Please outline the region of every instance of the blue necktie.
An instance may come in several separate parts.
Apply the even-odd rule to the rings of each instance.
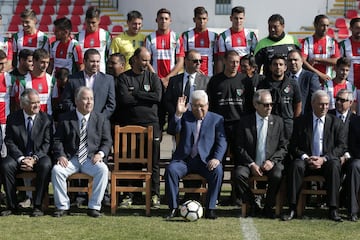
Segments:
[[[27,120],[28,118],[27,127],[27,139],[26,152],[27,156],[31,156],[33,153],[33,141],[31,136],[33,125],[33,121],[32,117],[28,117]]]

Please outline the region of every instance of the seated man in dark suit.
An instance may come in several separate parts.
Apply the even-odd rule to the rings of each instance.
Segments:
[[[205,217],[211,219],[216,219],[215,211],[218,195],[221,188],[223,173],[221,162],[226,151],[227,147],[223,118],[219,115],[208,111],[208,97],[205,91],[201,90],[195,90],[191,96],[192,100],[191,103],[192,111],[187,111],[186,102],[186,97],[179,97],[176,112],[169,124],[168,132],[173,135],[180,133],[180,141],[173,155],[172,160],[166,170],[165,177],[165,186],[169,201],[170,214],[166,218],[170,219],[178,215],[178,203],[177,201],[179,180],[189,173],[198,173],[207,179],[209,187],[206,199],[206,206]]]
[[[54,189],[54,200],[57,210],[54,214],[54,217],[60,217],[67,214],[70,207],[70,201],[67,192],[67,185],[66,181],[67,177],[77,172],[82,172],[93,177],[93,182],[92,195],[88,203],[88,215],[92,217],[100,217],[101,204],[108,181],[108,168],[104,161],[104,159],[109,152],[112,145],[112,140],[110,130],[110,124],[104,115],[98,113],[93,111],[94,103],[94,98],[93,91],[87,87],[80,87],[75,94],[75,99],[76,109],[63,115],[60,119],[54,139],[53,151],[56,164],[52,171],[52,181]]]
[[[4,183],[7,200],[7,210],[1,211],[1,216],[9,216],[17,211],[16,180],[15,175],[20,171],[33,171],[37,174],[35,183],[36,191],[34,199],[34,209],[31,216],[35,217],[44,215],[41,209],[44,193],[48,190],[48,186],[52,164],[50,157],[48,155],[52,138],[52,123],[47,114],[40,111],[40,100],[38,92],[32,89],[25,89],[21,95],[20,100],[20,107],[23,108],[7,116],[5,143],[8,151],[7,157],[0,162],[0,172]]]
[[[253,104],[256,110],[255,114],[248,115],[241,119],[236,130],[235,157],[235,174],[234,178],[238,192],[245,202],[250,203],[253,216],[259,212],[259,207],[256,202],[253,194],[248,184],[249,175],[258,176],[266,175],[269,179],[269,184],[266,196],[266,202],[263,211],[264,216],[270,218],[274,218],[274,214],[272,209],[275,204],[276,195],[278,191],[282,176],[283,165],[282,162],[287,153],[287,144],[288,142],[284,136],[284,127],[283,120],[278,116],[271,114],[272,106],[272,99],[271,94],[268,90],[262,89],[255,92],[253,99]]]
[[[334,115],[328,114],[329,102],[329,97],[326,92],[322,90],[318,90],[313,94],[311,103],[314,112],[305,114],[295,120],[294,129],[289,148],[292,159],[290,165],[287,176],[289,210],[289,214],[281,216],[283,220],[290,220],[296,217],[296,208],[297,202],[303,181],[303,177],[307,175],[323,175],[325,179],[325,188],[327,192],[327,204],[329,207],[329,219],[336,221],[342,221],[337,211],[339,203],[339,191],[341,180],[341,168],[340,157],[343,156],[346,146],[345,133],[342,121]]]

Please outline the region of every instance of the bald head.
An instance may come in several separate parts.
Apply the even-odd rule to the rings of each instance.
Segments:
[[[132,68],[135,73],[142,73],[146,70],[148,70],[148,66],[150,65],[151,56],[149,51],[144,47],[140,47],[136,49],[132,58]]]

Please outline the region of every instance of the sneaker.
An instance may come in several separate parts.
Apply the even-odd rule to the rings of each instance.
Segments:
[[[28,197],[26,199],[18,204],[20,208],[28,208],[32,207],[32,199]]]
[[[151,201],[152,207],[155,209],[159,209],[160,207],[160,200],[158,196],[157,195],[153,195]]]
[[[133,200],[130,196],[126,196],[122,201],[120,204],[120,207],[124,208],[128,208],[129,207],[133,204]]]

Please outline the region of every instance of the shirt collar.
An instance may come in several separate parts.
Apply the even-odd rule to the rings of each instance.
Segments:
[[[76,109],[76,112],[78,120],[81,122],[81,121],[84,117],[86,120],[86,122],[88,122],[90,115],[90,113],[89,113],[85,115],[84,115],[81,113]]]
[[[32,115],[28,115],[23,109],[24,119],[27,120],[28,120],[28,117],[31,117],[33,121],[34,121],[36,114]]]
[[[316,122],[316,118],[317,120],[318,118],[313,112],[313,120],[314,124]],[[323,116],[319,118],[321,119],[324,124],[325,122],[325,117],[326,115]]]

